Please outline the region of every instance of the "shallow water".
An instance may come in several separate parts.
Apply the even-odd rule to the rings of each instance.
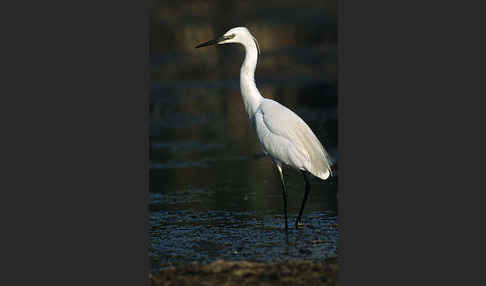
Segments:
[[[216,200],[217,191],[212,192],[208,189],[189,189],[173,195],[152,194],[150,207],[151,213],[149,221],[151,242],[150,251],[153,269],[192,262],[210,262],[218,259],[264,261],[277,261],[291,258],[322,259],[329,257],[337,256],[338,228],[335,211],[329,210],[323,211],[316,210],[318,203],[313,196],[313,208],[309,205],[303,220],[305,225],[302,229],[294,230],[293,225],[297,209],[292,207],[288,243],[284,231],[284,219],[280,208],[250,207],[244,210],[245,201],[257,201],[257,195],[243,192],[239,195],[235,195],[237,201],[218,208],[202,206],[209,192],[209,200]],[[281,196],[274,194],[263,197],[267,202],[276,201],[281,202]],[[325,199],[321,198],[320,203],[326,205]],[[191,207],[196,204],[203,208]]]
[[[304,228],[296,230],[294,224],[304,194],[304,181],[300,172],[287,168],[284,172],[288,193],[289,234],[287,243],[284,230],[283,201],[279,180],[271,160],[263,155],[253,132],[250,128],[237,85],[232,81],[204,81],[197,84],[180,82],[176,84],[157,83],[153,85],[150,120],[150,141],[149,254],[153,270],[173,265],[195,262],[210,262],[218,259],[264,261],[276,261],[294,258],[319,259],[337,256],[339,235],[337,221],[337,177],[324,181],[311,177],[312,188],[303,215]],[[336,90],[320,80],[287,79],[256,82],[263,96],[275,99],[293,110],[307,122],[336,161],[338,156],[337,149]]]

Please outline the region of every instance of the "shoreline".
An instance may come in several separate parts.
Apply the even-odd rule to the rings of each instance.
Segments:
[[[213,285],[305,285],[339,285],[339,271],[338,256],[321,261],[311,260],[293,260],[274,262],[229,261],[219,260],[206,264],[198,264],[194,263],[176,267],[171,267],[155,272],[149,272],[149,286],[170,285],[202,285],[206,286]]]

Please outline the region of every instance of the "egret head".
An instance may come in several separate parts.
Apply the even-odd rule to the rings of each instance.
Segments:
[[[239,43],[245,46],[245,47],[254,43],[260,54],[259,46],[257,41],[249,31],[246,27],[236,27],[229,30],[224,34],[212,40],[199,44],[194,48],[197,48],[214,45],[219,45],[231,43]]]

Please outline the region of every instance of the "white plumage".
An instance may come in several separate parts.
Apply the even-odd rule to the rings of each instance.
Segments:
[[[306,185],[304,199],[296,223],[296,227],[302,226],[300,222],[304,206],[310,189],[310,185],[306,177],[306,172],[325,180],[332,174],[330,157],[323,146],[309,127],[301,118],[288,108],[273,100],[262,97],[255,84],[254,76],[259,50],[257,41],[244,26],[231,29],[222,36],[210,41],[200,44],[196,48],[212,45],[218,45],[230,43],[239,43],[245,47],[245,58],[240,71],[240,85],[243,102],[251,124],[255,131],[264,152],[270,156],[276,165],[279,174],[283,192],[285,215],[285,226],[287,231],[287,195],[282,170],[282,163],[303,172]]]
[[[277,162],[286,164],[296,169],[306,171],[324,180],[330,176],[331,170],[329,158],[326,151],[317,138],[308,126],[302,119],[289,109],[275,101],[268,99],[263,99],[254,115],[256,133],[261,145],[266,153]]]

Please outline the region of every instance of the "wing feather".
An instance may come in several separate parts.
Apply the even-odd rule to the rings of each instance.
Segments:
[[[331,175],[331,158],[310,128],[299,116],[289,109],[275,101],[266,98],[260,105],[256,114],[256,128],[259,139],[265,150],[271,156],[287,164],[297,168],[306,170],[318,177],[325,179]]]

